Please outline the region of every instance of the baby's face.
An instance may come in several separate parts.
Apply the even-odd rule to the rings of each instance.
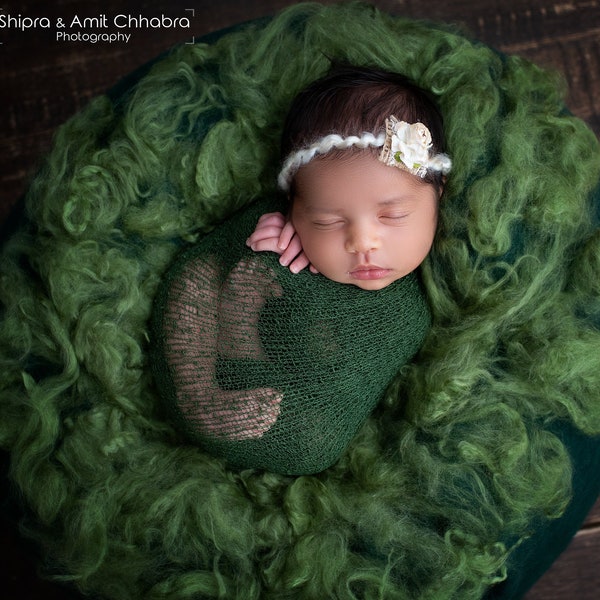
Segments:
[[[354,285],[366,290],[378,290],[407,275],[418,267],[430,251],[437,226],[439,193],[435,187],[404,171],[385,165],[370,153],[360,153],[341,160],[337,158],[313,160],[298,171],[295,181],[296,194],[293,200],[291,220],[300,238],[304,251],[313,266],[324,276],[334,281]]]

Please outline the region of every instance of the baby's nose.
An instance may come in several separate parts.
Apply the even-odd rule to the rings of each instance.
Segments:
[[[380,245],[380,240],[376,228],[363,226],[354,226],[349,229],[348,235],[346,241],[346,251],[350,253],[367,253],[376,250]]]

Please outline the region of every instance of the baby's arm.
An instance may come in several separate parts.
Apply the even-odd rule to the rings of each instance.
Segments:
[[[246,242],[253,251],[271,251],[280,255],[279,261],[281,265],[288,266],[293,273],[297,273],[308,266],[312,273],[317,273],[316,269],[311,265],[302,248],[301,242],[291,222],[281,212],[265,213],[260,217],[255,229]]]

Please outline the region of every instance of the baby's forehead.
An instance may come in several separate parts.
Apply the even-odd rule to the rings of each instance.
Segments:
[[[416,176],[401,170],[382,164],[373,154],[364,153],[343,157],[325,157],[312,161],[299,169],[294,179],[293,192],[291,197],[294,202],[301,202],[309,210],[318,210],[325,204],[334,204],[359,195],[363,202],[385,205],[410,201],[424,193],[428,193],[432,186]]]

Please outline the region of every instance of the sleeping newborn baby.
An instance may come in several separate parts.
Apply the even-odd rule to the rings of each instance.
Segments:
[[[176,424],[193,443],[239,467],[253,467],[286,474],[318,473],[336,461],[377,404],[396,373],[417,351],[430,324],[429,310],[415,273],[406,276],[378,291],[367,291],[303,271],[297,275],[279,264],[276,253],[255,253],[243,244],[266,207],[262,202],[221,226],[179,258],[166,275],[155,309],[154,369],[161,393]]]
[[[153,354],[157,385],[174,421],[189,440],[237,467],[262,469],[290,475],[317,473],[336,463],[398,372],[417,352],[430,326],[430,312],[416,271],[429,252],[436,232],[439,200],[451,161],[433,140],[440,137],[439,113],[401,76],[360,69],[342,69],[313,84],[293,103],[284,132],[284,164],[278,181],[288,200],[256,202],[221,225],[176,260],[165,276],[155,304]],[[352,109],[366,119],[356,135],[356,122],[344,123]],[[330,96],[330,119],[343,119],[333,127],[328,121],[323,90]],[[400,116],[380,117],[381,111],[391,108]],[[318,113],[318,124],[299,116]],[[348,110],[340,110],[340,102],[347,102]],[[318,97],[319,111],[312,110]]]

